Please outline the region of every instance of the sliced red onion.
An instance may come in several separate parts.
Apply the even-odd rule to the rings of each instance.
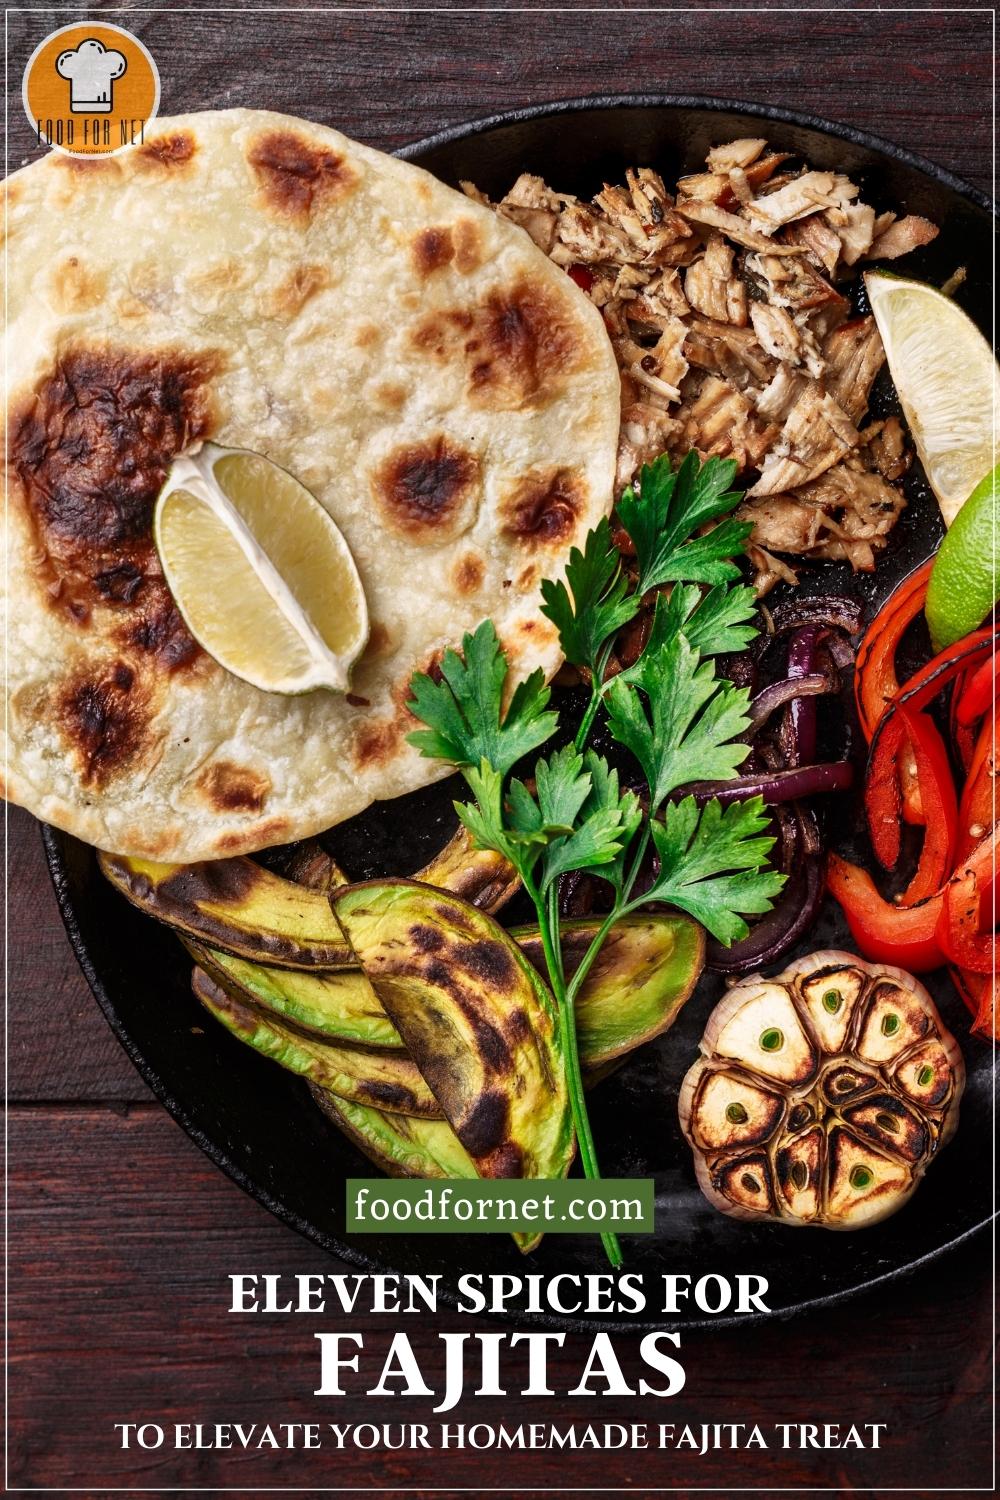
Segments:
[[[752,732],[758,731],[775,711],[791,701],[802,697],[827,693],[834,690],[826,675],[818,673],[813,673],[794,680],[790,678],[771,684],[752,699],[748,711]]]
[[[791,700],[787,713],[789,722],[789,749],[788,762],[791,767],[812,763],[816,754],[816,705],[808,696]],[[789,644],[787,668],[788,677],[792,682],[800,681],[814,672],[816,649],[820,627],[813,625],[802,628],[794,633]]]
[[[679,795],[693,795],[700,805],[716,797],[723,806],[758,795],[769,805],[846,789],[853,783],[854,769],[849,760],[829,763],[821,763],[742,777],[727,781],[706,781],[693,783],[683,788]]]
[[[841,630],[850,636],[860,632],[862,608],[858,602],[847,597],[826,595],[821,597],[797,597],[778,604],[769,612],[774,635],[781,635],[809,626],[825,626]]]

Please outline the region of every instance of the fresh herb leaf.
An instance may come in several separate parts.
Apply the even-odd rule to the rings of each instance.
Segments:
[[[588,751],[586,758],[570,744],[535,765],[535,795],[521,781],[512,781],[508,801],[508,824],[520,836],[546,844],[539,886],[543,894],[562,873],[611,864],[621,852],[623,836],[634,832],[633,803],[629,793],[620,798],[617,777],[601,758]]]
[[[544,580],[541,586],[543,601],[541,612],[557,626],[562,652],[571,665],[588,668],[595,675],[602,673],[601,649],[614,634],[637,613],[640,603],[638,596],[628,594],[628,580],[622,569],[620,554],[612,542],[609,523],[605,517],[586,536],[583,553],[577,547],[571,550],[565,581]]]
[[[621,849],[614,860],[603,865],[597,873],[612,885],[617,895],[621,896],[625,874],[625,863],[632,840],[641,825],[643,817],[641,804],[636,794],[630,790],[621,791],[618,771],[609,767],[605,759],[592,750],[587,750],[584,759],[592,777],[592,789],[581,815],[586,818],[603,808],[618,808],[621,815],[620,824]]]
[[[479,768],[483,760],[503,775],[520,759],[552,736],[559,718],[555,712],[545,712],[550,694],[541,669],[531,674],[513,693],[506,714],[501,721],[502,696],[509,665],[491,621],[484,621],[474,633],[464,636],[463,657],[448,649],[441,664],[442,679],[439,683],[425,673],[415,674],[411,682],[412,697],[406,707],[429,728],[412,732],[407,738],[426,757],[447,760],[460,767]]]
[[[738,576],[739,570],[731,557],[741,552],[753,525],[727,519],[702,536],[695,535],[699,528],[728,514],[742,498],[740,492],[728,489],[737,469],[735,461],[711,457],[702,464],[693,450],[674,472],[668,455],[663,455],[641,470],[639,494],[630,485],[617,505],[618,514],[636,548],[639,571],[638,594],[642,594],[665,583],[675,581],[721,584]]]
[[[756,625],[752,623],[756,607],[754,591],[750,586],[718,586],[703,594],[697,585],[675,584],[668,597],[665,593],[658,594],[649,639],[645,649],[655,654],[671,638],[682,631],[689,643],[704,656],[735,654],[743,650],[758,633]]]
[[[764,832],[768,822],[762,798],[757,797],[722,808],[715,798],[699,810],[693,796],[666,807],[663,821],[654,820],[650,827],[660,866],[656,882],[642,899],[666,902],[688,913],[710,931],[716,939],[727,945],[746,936],[749,928],[741,915],[765,913],[782,887],[786,877],[774,870],[762,868],[773,846],[775,837]]]
[[[748,692],[716,678],[713,662],[704,661],[682,633],[667,640],[656,652],[645,651],[626,680],[623,674],[613,679],[606,694],[609,727],[614,738],[632,752],[642,768],[650,790],[650,812],[654,814],[670,792],[690,781],[705,779],[730,779],[749,753],[749,745],[738,740],[748,727]],[[638,692],[640,688],[648,701],[648,712]]]

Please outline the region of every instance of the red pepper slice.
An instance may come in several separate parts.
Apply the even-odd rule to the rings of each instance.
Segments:
[[[926,825],[939,809],[933,801],[929,812],[924,806],[916,750],[899,715],[902,710],[914,712],[927,706],[945,686],[990,652],[995,635],[992,630],[976,632],[946,649],[915,674],[884,709],[872,739],[866,785],[866,809],[876,855],[886,868],[895,868],[900,852],[900,817],[907,814],[907,792],[912,788],[917,797],[911,799],[911,815],[907,820]],[[943,743],[930,721],[925,721],[929,726],[924,735],[925,750],[939,763],[945,755]]]
[[[952,877],[945,888],[939,940],[947,958],[962,969],[979,975],[992,975],[995,958],[995,943],[993,931],[981,932],[981,893],[975,874],[971,871],[965,870]]]
[[[949,725],[952,743],[959,761],[964,772],[968,773],[973,757],[977,737],[975,729],[969,725],[959,723],[957,716],[957,709],[963,695],[978,667],[974,666],[969,668],[956,679],[952,689],[949,716]]]
[[[982,975],[992,975],[995,967],[995,938],[991,927],[986,931],[981,931],[981,900],[984,889],[993,878],[996,870],[997,832],[995,828],[986,838],[982,839],[954,873],[941,894],[941,907],[937,930],[937,939],[946,957],[959,969]]]
[[[992,713],[982,726],[976,741],[959,807],[956,859],[963,860],[994,824],[996,811],[996,724]]]
[[[973,1016],[971,1031],[987,1039],[1000,1040],[1000,1005],[997,1000],[1000,990],[997,981],[952,967],[949,972],[959,994]]]
[[[865,957],[897,965],[914,972],[925,972],[941,965],[943,958],[937,935],[944,898],[940,892],[912,907],[900,907],[884,900],[868,872],[832,853],[828,858],[826,879],[827,887],[841,905],[853,937]]]
[[[958,817],[958,801],[945,744],[933,723],[924,714],[914,713],[901,705],[897,715],[903,722],[916,762],[925,822],[925,831],[917,869],[902,896],[902,904],[909,906],[921,901],[940,889],[953,866],[957,841]]]
[[[900,686],[895,669],[896,651],[907,628],[923,607],[933,559],[930,559],[902,582],[875,616],[862,639],[856,658],[855,693],[860,722],[866,738],[870,741],[888,704],[897,694]]]
[[[955,711],[955,719],[959,725],[970,726],[982,717],[993,704],[996,684],[997,662],[997,654],[995,653],[966,678]]]
[[[571,265],[568,269],[568,274],[578,287],[588,294],[595,282],[595,275],[587,266],[578,263]]]

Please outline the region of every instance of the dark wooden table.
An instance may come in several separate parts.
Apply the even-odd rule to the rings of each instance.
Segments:
[[[336,1403],[315,1400],[316,1354],[313,1319],[236,1319],[226,1313],[228,1272],[326,1272],[337,1265],[263,1211],[218,1172],[155,1103],[111,1036],[75,964],[50,891],[37,828],[24,813],[11,811],[9,853],[9,1483],[12,1488],[74,1487],[94,1495],[108,1489],[284,1486],[487,1489],[621,1487],[642,1495],[656,1487],[819,1486],[846,1491],[990,1489],[992,1327],[989,1240],[981,1238],[908,1280],[835,1310],[761,1328],[685,1336],[687,1387],[677,1400],[474,1400],[459,1415],[466,1421],[886,1422],[889,1434],[880,1452],[511,1454],[419,1453],[121,1452],[113,1421],[427,1421],[430,1401],[366,1401],[360,1380]],[[261,14],[248,5],[225,16],[199,12],[106,14],[142,34],[160,62],[164,112],[231,104],[266,105],[330,123],[386,149],[446,125],[517,104],[605,92],[647,90],[699,93],[779,103],[858,125],[918,151],[982,187],[990,188],[991,16],[987,10],[612,10]],[[10,16],[11,167],[35,154],[17,97],[23,61],[43,34],[86,13],[84,8]],[[405,1321],[415,1346],[438,1369],[437,1331],[497,1328],[495,1323],[449,1315]],[[574,1384],[590,1339],[571,1334],[553,1364],[557,1389]],[[383,1352],[397,1320],[362,1315],[347,1322]],[[618,1338],[627,1374],[637,1372],[636,1339]]]

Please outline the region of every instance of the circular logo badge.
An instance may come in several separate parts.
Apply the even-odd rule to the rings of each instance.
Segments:
[[[76,156],[107,156],[142,142],[145,129],[158,111],[160,92],[159,72],[148,50],[138,38],[123,28],[97,21],[68,24],[46,37],[33,52],[24,73],[22,92],[24,107],[39,144]]]

